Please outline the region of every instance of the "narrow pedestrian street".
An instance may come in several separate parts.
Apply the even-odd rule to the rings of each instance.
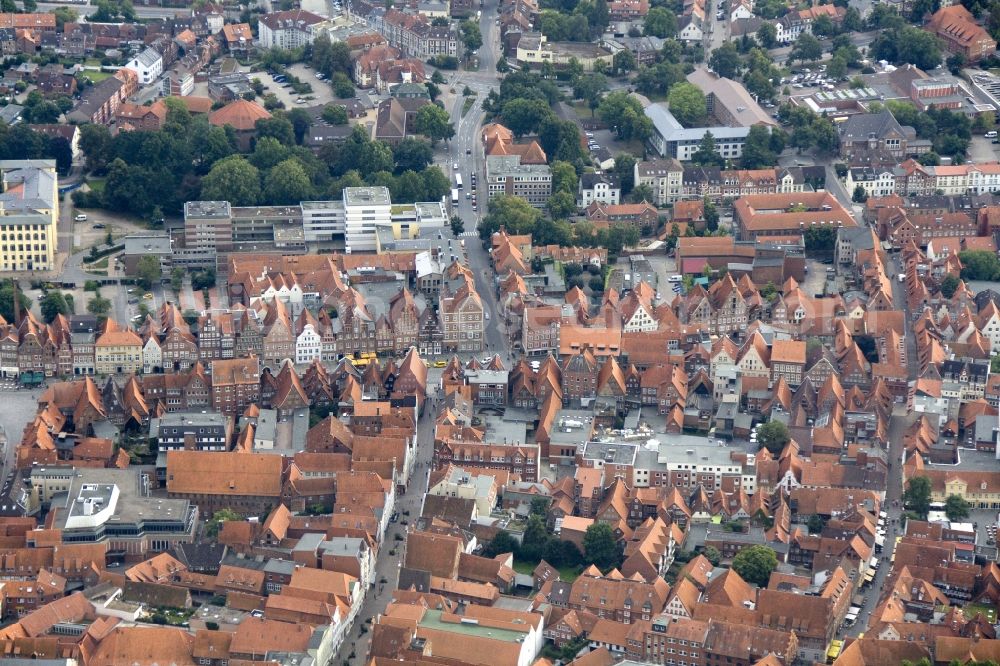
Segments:
[[[433,441],[434,423],[437,410],[435,402],[438,397],[437,386],[428,385],[429,394],[423,415],[418,419],[416,457],[413,474],[403,494],[397,497],[394,510],[400,515],[398,521],[389,525],[379,550],[374,577],[374,587],[367,590],[363,605],[341,651],[343,660],[351,664],[366,664],[372,625],[377,617],[383,613],[397,587],[398,576],[405,556],[405,536],[409,526],[415,524],[421,514],[424,497],[426,493],[433,452]],[[404,540],[396,541],[396,535],[404,536]]]

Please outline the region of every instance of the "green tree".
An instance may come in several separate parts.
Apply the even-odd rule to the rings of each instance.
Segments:
[[[824,528],[827,520],[820,514],[813,514],[808,517],[807,526],[810,534],[820,534]]]
[[[587,529],[583,538],[584,552],[587,561],[592,563],[603,571],[617,565],[620,559],[620,551],[611,527],[605,522],[591,524]]]
[[[176,267],[171,270],[171,287],[173,291],[178,292],[182,289],[185,272],[183,268]]]
[[[720,76],[732,79],[737,78],[742,61],[738,50],[736,46],[733,42],[728,41],[723,43],[720,47],[713,50],[709,59],[709,66]]]
[[[935,69],[941,62],[942,56],[940,46],[936,36],[917,27],[908,25],[901,25],[891,29],[881,31],[869,47],[869,54],[873,59],[886,60],[897,65],[909,63],[925,70]]]
[[[48,292],[44,297],[40,299],[39,304],[43,318],[46,323],[50,323],[59,315],[67,315],[72,314],[71,309],[63,293],[59,291],[54,290]]]
[[[464,231],[464,222],[460,216],[456,215],[452,215],[450,219],[450,227],[454,236],[460,236]]]
[[[329,104],[324,107],[322,114],[322,119],[331,125],[335,125],[340,126],[348,124],[349,119],[346,107],[336,104]]]
[[[222,509],[215,512],[212,517],[206,523],[205,531],[207,536],[211,538],[217,537],[223,523],[231,521],[238,521],[243,520],[241,516],[235,512],[229,509]]]
[[[311,65],[329,79],[336,73],[349,74],[353,72],[350,50],[346,42],[338,41],[334,43],[324,31],[312,42],[311,59]]]
[[[646,116],[640,101],[625,91],[616,91],[606,95],[602,100],[597,110],[597,115],[612,128],[620,139],[627,141],[635,140],[644,141],[652,134],[652,121]]]
[[[615,53],[612,59],[612,70],[615,75],[620,76],[625,75],[635,70],[637,63],[635,58],[631,51],[627,49],[623,49]]]
[[[673,37],[677,31],[677,22],[676,15],[663,7],[653,7],[649,9],[643,24],[643,30],[645,35],[661,38]]]
[[[937,12],[941,4],[940,0],[915,0],[912,4],[910,16],[910,21],[917,24],[923,24],[927,18]]]
[[[288,118],[292,125],[296,144],[301,145],[305,135],[312,123],[312,119],[308,112],[300,108],[294,108],[288,112]]]
[[[634,186],[629,196],[630,200],[635,203],[640,203],[644,202],[652,204],[655,202],[655,194],[650,186],[645,184]],[[644,230],[644,233],[648,233],[651,230]]]
[[[950,299],[954,294],[960,283],[960,278],[948,273],[943,279],[940,285],[941,292],[944,297]]]
[[[1000,279],[1000,262],[995,253],[987,250],[966,250],[959,253],[962,265],[961,277],[966,280],[974,280],[991,281]]]
[[[573,81],[573,93],[575,98],[585,100],[593,115],[600,102],[601,95],[607,90],[608,84],[606,77],[602,74],[590,72],[577,77]]]
[[[148,291],[154,284],[158,284],[162,276],[162,271],[159,259],[156,257],[147,255],[140,258],[137,263],[136,274],[138,280],[139,286],[143,289]]]
[[[95,4],[97,10],[92,14],[87,17],[87,21],[104,23],[123,22],[136,22],[137,16],[130,0],[98,0]]]
[[[348,75],[342,72],[336,72],[330,79],[330,84],[335,96],[339,99],[351,99],[355,94],[355,89],[351,80]]]
[[[435,104],[427,104],[420,108],[414,119],[414,127],[416,131],[430,139],[432,144],[439,140],[447,140],[453,137],[455,132],[446,110]]]
[[[103,172],[109,160],[109,151],[112,139],[108,129],[105,125],[85,124],[80,127],[79,146],[86,158],[88,171]]]
[[[490,200],[488,213],[482,220],[479,226],[480,237],[484,240],[490,239],[493,234],[503,227],[511,234],[524,234],[531,233],[541,216],[540,212],[521,197],[506,195],[500,195]]]
[[[826,15],[822,15],[813,20],[812,30],[813,34],[822,37],[831,37],[837,34],[838,28],[830,17]]]
[[[685,81],[675,84],[670,90],[668,97],[668,105],[671,112],[678,121],[685,127],[694,127],[703,126],[707,116],[707,102],[704,93],[695,85]]]
[[[504,104],[501,115],[505,124],[515,136],[520,137],[537,131],[541,125],[552,113],[547,101],[539,99],[529,99],[520,98],[511,100]]]
[[[265,173],[279,163],[288,158],[292,147],[283,145],[277,141],[274,137],[263,137],[256,142],[253,152],[249,158],[252,165],[262,172]]]
[[[291,158],[282,162],[274,167],[268,174],[265,182],[264,193],[265,200],[274,205],[284,205],[297,204],[313,197],[313,188],[308,175],[299,160],[295,158]]]
[[[868,197],[867,191],[865,189],[861,184],[856,185],[852,194],[852,201],[856,203],[864,203],[867,201]]]
[[[281,115],[276,115],[270,118],[262,118],[257,120],[255,124],[257,140],[268,136],[273,137],[280,143],[287,146],[293,145],[295,141],[295,136],[294,129],[291,122],[285,117]]]
[[[864,30],[863,22],[857,8],[853,7],[848,7],[842,20],[841,27],[845,33],[858,32]]]
[[[698,150],[693,153],[690,160],[693,164],[701,166],[717,166],[721,167],[725,165],[725,161],[719,153],[716,148],[714,137],[710,131],[706,130],[700,143]]]
[[[545,497],[536,497],[531,500],[530,507],[530,514],[539,516],[544,519],[546,517],[549,505],[549,499]]]
[[[903,494],[903,501],[906,508],[915,513],[921,520],[926,520],[930,508],[931,498],[931,482],[929,478],[925,476],[917,476],[908,480],[906,489]]]
[[[788,61],[797,60],[803,63],[819,60],[822,56],[823,48],[819,40],[809,32],[802,32],[796,40],[789,54]]]
[[[99,295],[97,295],[90,299],[87,305],[87,311],[92,314],[98,317],[105,317],[111,309],[112,305],[111,301]]]
[[[191,275],[192,288],[196,291],[200,291],[216,286],[216,274],[214,269],[209,268],[197,271],[194,271]]]
[[[448,194],[451,188],[450,182],[438,166],[431,166],[418,174],[422,183],[422,196],[419,200],[425,201],[440,200]]]
[[[757,433],[758,441],[762,448],[766,448],[773,454],[777,454],[781,452],[791,439],[787,426],[782,421],[771,421],[765,423],[759,427]]]
[[[577,173],[572,164],[560,160],[552,161],[551,167],[552,181],[552,188],[553,192],[565,191],[574,196],[578,189],[578,178]]]
[[[832,258],[836,239],[836,229],[832,227],[821,226],[815,226],[807,229],[804,238],[805,248],[808,256],[821,258]]]
[[[845,59],[839,56],[836,56],[829,61],[827,71],[827,75],[833,79],[838,80],[847,75],[847,63]]]
[[[478,22],[470,19],[462,22],[459,27],[461,38],[467,52],[471,52],[477,50],[482,46],[483,40]]]
[[[429,142],[415,137],[407,137],[397,144],[392,150],[396,174],[409,170],[420,172],[429,166],[433,160],[433,149]]]
[[[953,494],[946,497],[945,508],[945,512],[949,521],[957,522],[965,519],[969,517],[971,508],[971,504],[962,497],[958,495]]]
[[[635,157],[629,153],[619,153],[615,158],[615,162],[611,171],[618,179],[621,190],[621,195],[625,196],[632,192],[634,185],[634,169],[636,162]]]
[[[707,230],[714,233],[718,228],[719,214],[717,208],[712,200],[706,195],[703,201],[704,218],[705,218]]]
[[[761,25],[756,34],[757,41],[766,49],[774,48],[777,42],[777,33],[775,25],[769,22],[764,22]]]
[[[718,549],[710,545],[708,545],[703,548],[702,555],[714,566],[719,566],[722,559],[722,554]]]
[[[217,162],[202,181],[201,199],[212,201],[228,201],[235,206],[246,206],[255,205],[261,199],[260,176],[258,169],[249,162],[243,156],[233,155]]]
[[[572,215],[576,210],[576,203],[574,195],[564,190],[560,190],[553,193],[547,203],[547,208],[553,219],[563,219]]]
[[[762,588],[767,586],[771,574],[777,566],[778,562],[775,552],[769,547],[762,545],[754,545],[740,551],[734,558],[732,564],[732,569],[747,582]]]
[[[741,160],[741,164],[744,169],[759,169],[775,165],[777,161],[777,154],[772,148],[771,130],[761,124],[750,127],[745,143]]]
[[[484,548],[483,555],[490,558],[503,553],[517,552],[519,545],[516,539],[508,532],[504,530],[500,530]]]
[[[538,141],[550,160],[564,161],[573,164],[581,162],[585,159],[585,154],[581,145],[581,137],[579,128],[574,121],[563,121],[557,118],[553,113],[540,124],[538,131]]]
[[[534,562],[540,560],[543,556],[546,544],[551,538],[547,531],[543,520],[539,515],[533,514],[529,516],[524,532],[520,548],[518,550],[518,555],[522,559]]]
[[[8,323],[15,323],[14,312],[14,303],[13,298],[14,288],[10,280],[4,279],[0,285],[0,314]],[[28,311],[31,308],[33,301],[22,292],[18,286],[17,291],[20,310],[22,314]]]
[[[55,15],[57,32],[63,32],[66,23],[74,23],[78,21],[79,17],[78,13],[72,8],[64,6],[56,8],[50,11]]]

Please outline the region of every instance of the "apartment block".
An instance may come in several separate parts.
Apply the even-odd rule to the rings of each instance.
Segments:
[[[58,184],[54,160],[5,160],[0,163],[0,271],[49,270],[53,268],[56,249],[56,237],[59,208]]]

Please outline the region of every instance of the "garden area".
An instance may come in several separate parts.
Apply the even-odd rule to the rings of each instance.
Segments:
[[[981,613],[986,620],[991,624],[996,624],[997,620],[997,611],[996,607],[987,605],[970,603],[961,608],[966,619],[973,619],[976,615]]]
[[[560,574],[560,580],[567,582],[572,582],[579,576],[583,569],[582,565],[565,565],[556,567]],[[538,565],[540,561],[528,561],[515,559],[513,568],[518,574],[531,575]]]
[[[588,528],[583,539],[583,551],[573,542],[561,539],[552,532],[545,519],[548,507],[547,498],[535,498],[532,502],[530,514],[527,520],[510,526],[513,532],[522,533],[520,541],[506,530],[501,530],[484,549],[483,556],[492,558],[499,554],[510,552],[514,554],[514,570],[521,574],[530,575],[542,560],[559,570],[561,580],[570,582],[576,579],[588,563],[593,563],[604,572],[622,566],[623,552],[610,526],[604,523],[595,523]]]

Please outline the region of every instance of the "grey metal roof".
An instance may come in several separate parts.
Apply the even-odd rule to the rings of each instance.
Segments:
[[[889,111],[883,111],[879,113],[859,114],[849,116],[847,120],[841,124],[840,129],[841,137],[846,140],[853,141],[867,140],[870,136],[883,137],[893,130],[903,135],[903,129]]]

